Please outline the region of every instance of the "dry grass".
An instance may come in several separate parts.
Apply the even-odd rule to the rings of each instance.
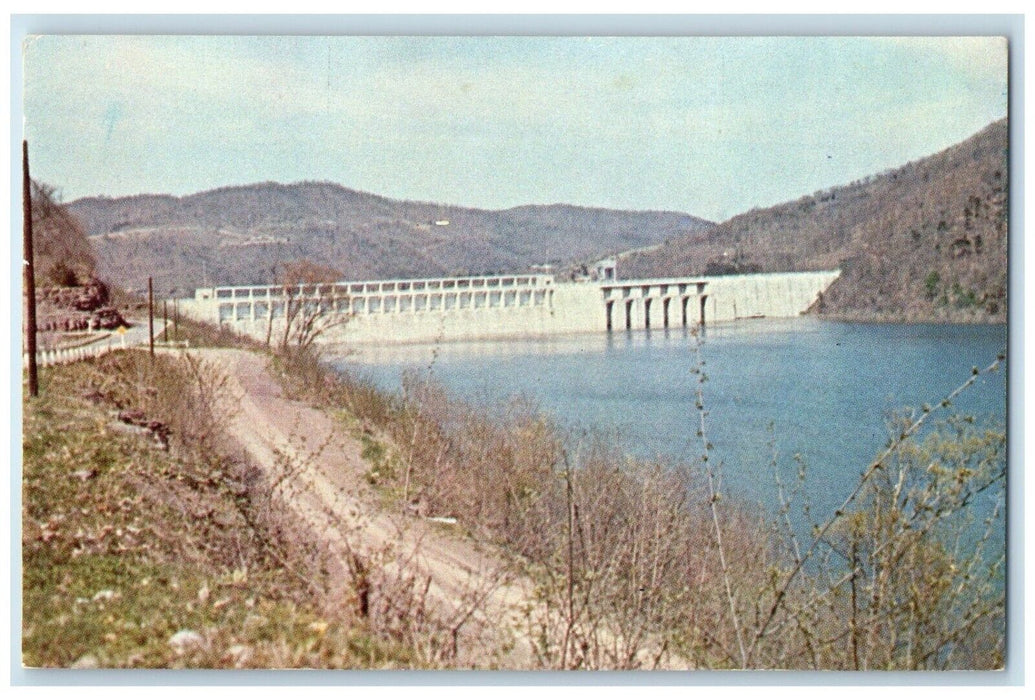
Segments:
[[[41,398],[24,403],[22,559],[23,569],[23,663],[31,667],[262,668],[383,668],[424,666],[412,649],[373,629],[350,609],[330,606],[320,553],[304,545],[310,538],[281,510],[269,508],[269,487],[250,466],[222,449],[220,427],[226,399],[222,378],[214,368],[193,358],[158,355],[153,365],[145,352],[129,352],[43,372]],[[168,449],[163,449],[142,429],[128,429],[116,414],[136,411],[170,428]]]
[[[726,499],[705,448],[698,462],[682,466],[641,463],[626,457],[608,436],[569,435],[526,402],[515,401],[490,414],[449,398],[441,388],[420,375],[406,376],[401,396],[388,397],[348,377],[332,377],[314,360],[305,363],[303,374],[285,366],[288,376],[302,376],[324,406],[345,406],[358,416],[372,463],[371,479],[402,507],[427,515],[455,517],[472,534],[502,544],[516,557],[516,565],[537,581],[536,597],[524,613],[540,667],[603,669],[671,667],[706,668],[884,669],[1001,668],[1005,639],[1001,553],[1001,512],[993,507],[983,535],[964,541],[960,521],[976,501],[993,502],[1002,496],[1005,478],[1004,432],[993,428],[977,430],[964,420],[918,443],[914,428],[895,434],[894,449],[879,458],[842,509],[815,527],[813,540],[780,522],[797,506],[781,484],[784,512],[771,519]],[[704,422],[700,424],[702,444],[707,445]],[[702,392],[698,414],[706,416]]]

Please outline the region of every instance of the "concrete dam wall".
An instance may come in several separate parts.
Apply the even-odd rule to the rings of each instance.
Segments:
[[[786,318],[799,315],[808,309],[817,299],[840,275],[840,271],[827,271],[823,272],[779,273],[707,277],[707,319],[721,321],[758,317]]]
[[[304,323],[321,330],[318,342],[362,344],[373,343],[412,343],[522,337],[632,329],[685,327],[755,317],[790,317],[802,314],[839,275],[837,271],[586,282],[559,282],[547,275],[482,276],[412,280],[385,280],[297,286],[220,287],[196,290],[195,298],[181,302],[184,312],[201,320],[226,325],[238,332],[276,342],[283,336],[288,318],[295,327]]]

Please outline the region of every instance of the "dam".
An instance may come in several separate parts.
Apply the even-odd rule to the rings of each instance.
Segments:
[[[218,287],[197,289],[193,299],[180,301],[182,311],[197,319],[224,326],[257,339],[276,340],[301,328],[322,343],[418,343],[544,336],[557,334],[690,327],[701,324],[759,317],[780,318],[796,316],[807,310],[840,274],[840,270],[673,278],[558,282],[553,275],[529,274],[360,281],[321,284]]]

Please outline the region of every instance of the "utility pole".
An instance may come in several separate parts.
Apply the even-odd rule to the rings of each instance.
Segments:
[[[150,355],[153,362],[154,354],[154,328],[153,289],[152,277],[148,277],[148,299],[149,321],[149,347]]]
[[[163,300],[163,327],[164,339],[166,343],[170,340],[168,330],[168,315],[167,300]]]
[[[33,243],[31,191],[31,184],[29,172],[28,151],[27,141],[23,139],[23,276],[26,299],[26,348],[28,356],[28,389],[31,397],[38,397],[37,338],[36,305],[35,290]]]

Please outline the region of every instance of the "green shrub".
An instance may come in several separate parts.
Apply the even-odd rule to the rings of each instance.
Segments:
[[[940,283],[940,275],[936,270],[932,270],[926,277],[924,281],[925,290],[927,299],[932,300],[937,296]]]

